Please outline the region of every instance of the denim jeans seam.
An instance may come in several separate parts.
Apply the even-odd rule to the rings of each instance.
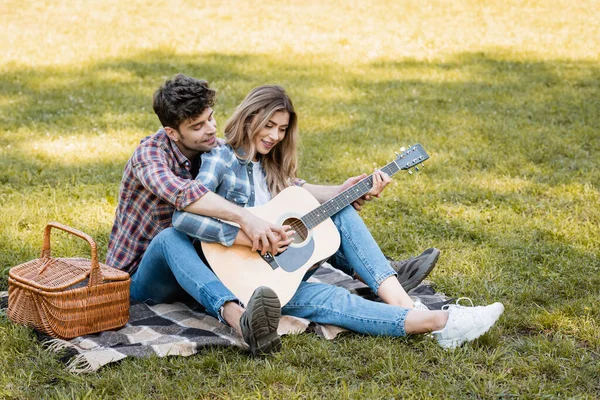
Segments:
[[[219,311],[226,301],[237,301],[237,297],[236,299],[235,296],[225,296],[215,297],[211,291],[206,288],[206,285],[200,285],[196,282],[193,282],[198,290],[203,292],[208,299],[210,299],[210,304],[213,309],[211,311],[218,316],[219,321],[221,319]],[[229,299],[228,297],[233,297]]]
[[[397,273],[393,270],[389,271],[385,274],[379,276],[381,277],[378,279],[378,283],[379,285],[384,281],[390,277],[393,276],[397,276]]]
[[[403,311],[400,316],[398,320],[397,326],[399,330],[400,336],[404,337],[407,336],[405,328],[405,326],[406,318],[411,309],[403,309]]]

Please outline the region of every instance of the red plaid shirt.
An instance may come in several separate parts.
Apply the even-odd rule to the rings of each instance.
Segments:
[[[155,135],[144,138],[126,164],[119,193],[119,202],[109,242],[106,264],[113,267],[132,273],[136,270],[142,257],[150,242],[159,232],[171,225],[172,216],[175,210],[181,210],[201,197],[209,191],[198,181],[194,180],[191,171],[191,161],[184,156],[174,142],[170,140],[162,128]]]

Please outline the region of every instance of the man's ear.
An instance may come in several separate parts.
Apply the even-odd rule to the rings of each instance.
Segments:
[[[172,140],[176,142],[179,140],[179,135],[178,131],[170,127],[164,127],[164,129],[168,137]]]

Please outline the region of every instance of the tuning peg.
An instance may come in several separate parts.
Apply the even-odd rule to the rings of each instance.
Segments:
[[[413,174],[412,170],[408,169],[408,173],[412,175]]]
[[[419,172],[419,167],[415,167],[415,171],[418,172]]]
[[[424,169],[425,165],[424,162],[423,162],[420,164],[422,169],[423,167]]]
[[[405,147],[401,147],[400,150],[402,152],[403,152],[407,149]]]

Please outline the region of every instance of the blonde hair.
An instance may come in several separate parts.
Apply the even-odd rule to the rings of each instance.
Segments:
[[[296,178],[297,160],[296,148],[298,140],[297,123],[297,116],[291,100],[282,87],[273,85],[264,85],[253,89],[235,110],[232,116],[227,122],[225,128],[225,139],[236,151],[243,148],[244,154],[237,154],[239,158],[248,161],[252,160],[257,156],[260,160],[266,174],[267,187],[273,196],[292,184],[292,180]],[[257,154],[254,138],[276,112],[289,112],[289,122],[283,139],[266,155]]]

